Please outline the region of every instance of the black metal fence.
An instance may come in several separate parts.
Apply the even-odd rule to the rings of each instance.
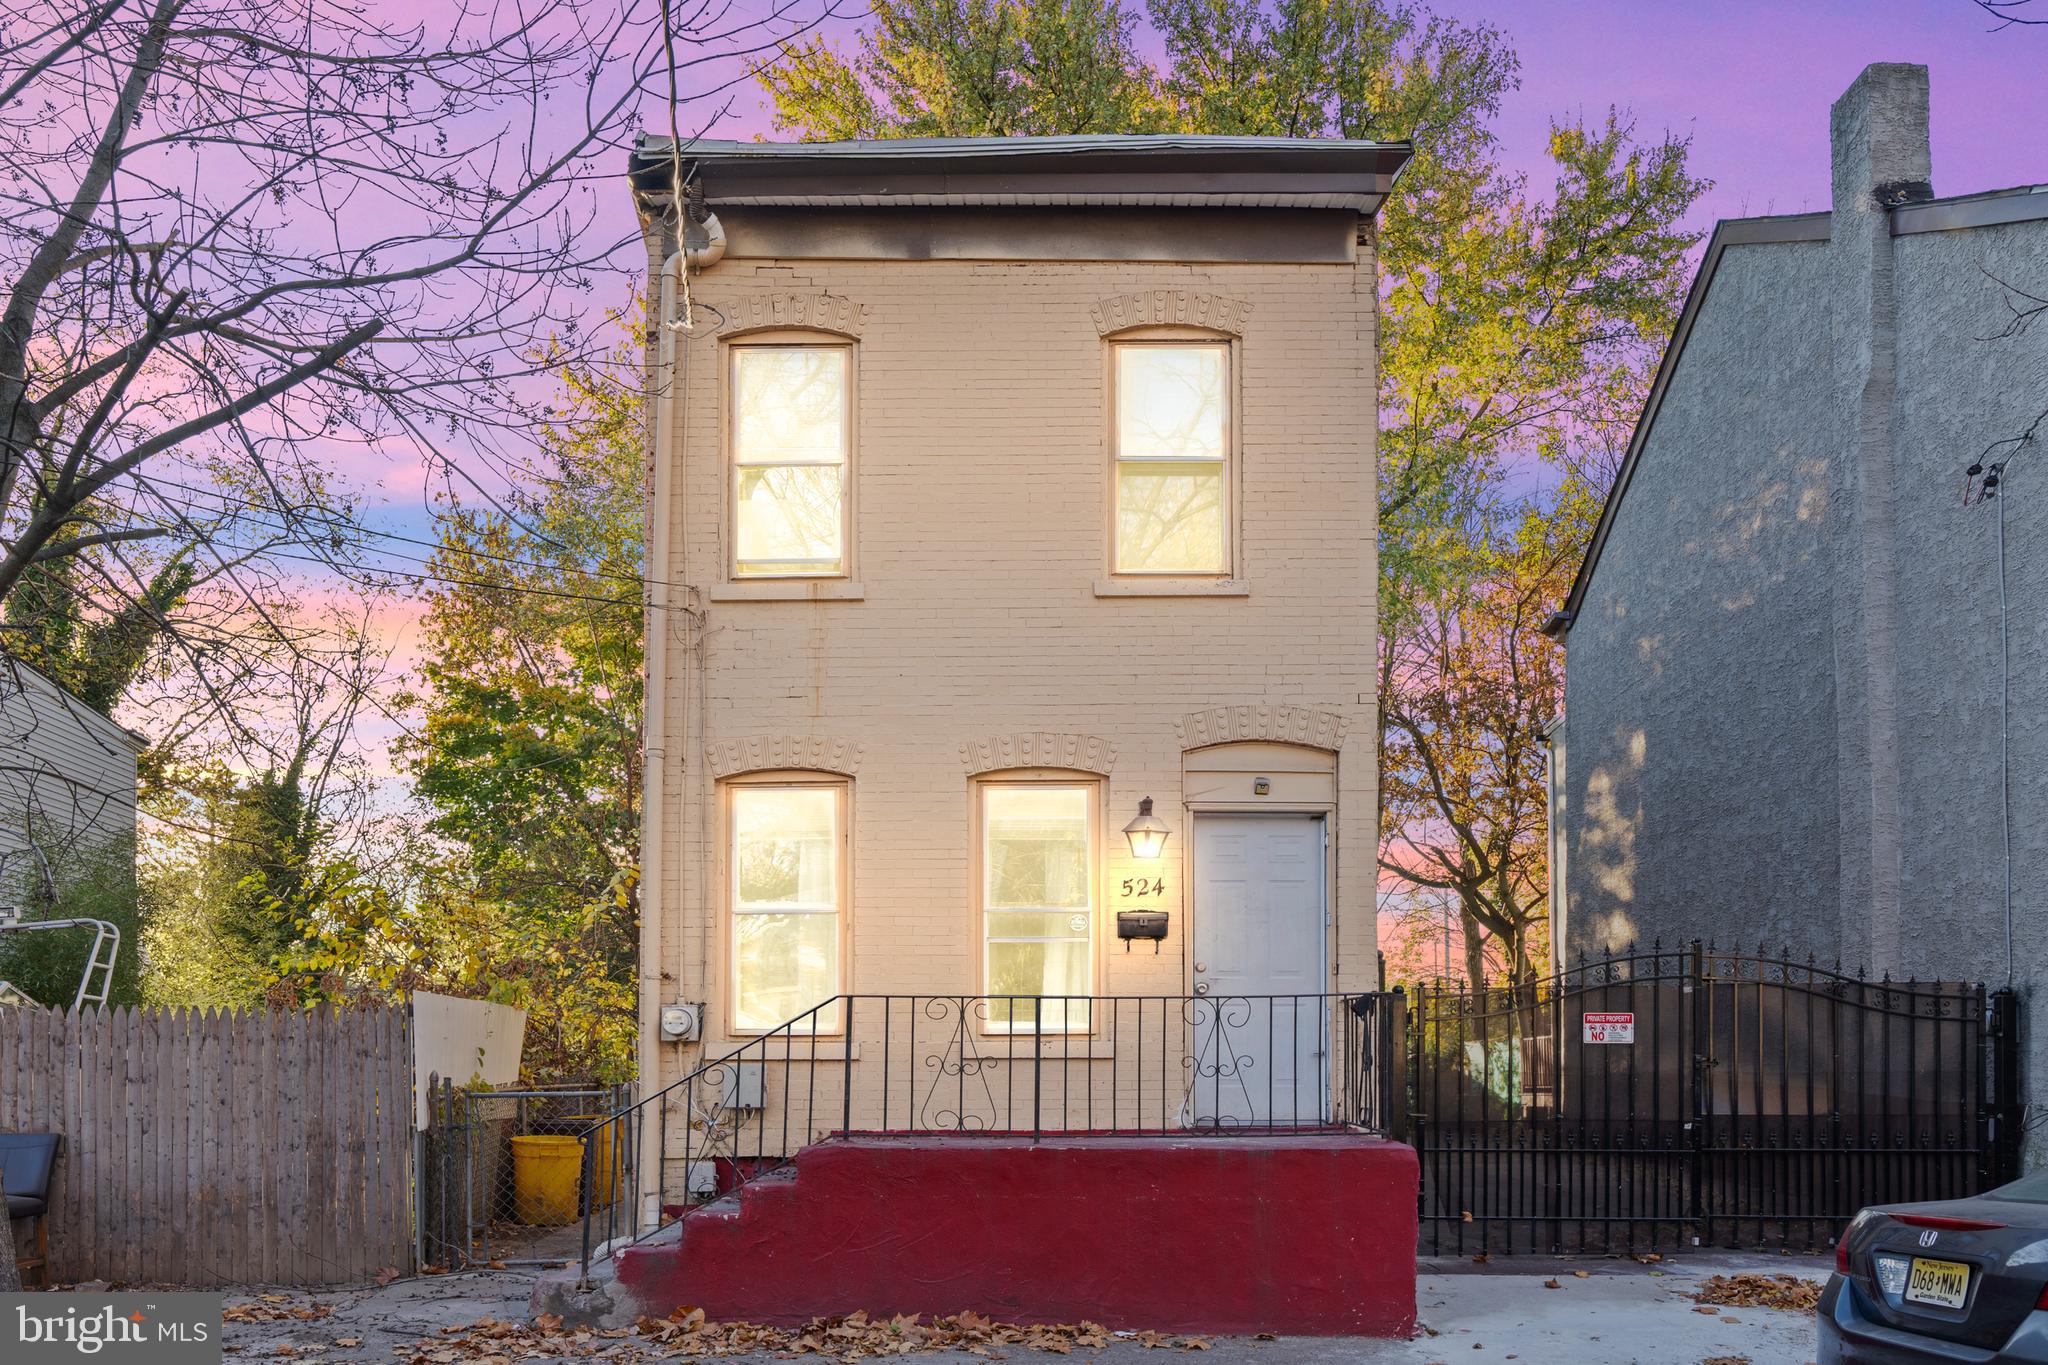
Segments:
[[[1864,1204],[1966,1196],[2016,1174],[2018,1115],[2013,1093],[2016,1017],[2013,996],[1971,983],[1871,981],[1782,957],[1721,951],[1695,944],[1584,963],[1541,982],[1471,992],[1420,987],[1411,999],[1408,1043],[1413,1080],[1411,1137],[1423,1162],[1422,1249],[1425,1253],[1655,1252],[1698,1244],[1823,1248]]]
[[[1293,1131],[1340,1127],[1395,1132],[1405,1097],[1400,1044],[1403,996],[1368,993],[1258,996],[839,996],[725,1052],[585,1131],[585,1264],[677,1215],[785,1166],[805,1145],[835,1136],[966,1133],[1032,1136]],[[647,1152],[646,1160],[602,1160],[606,1152]]]

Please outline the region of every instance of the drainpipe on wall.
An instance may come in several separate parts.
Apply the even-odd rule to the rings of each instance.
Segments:
[[[662,897],[667,750],[668,641],[674,625],[670,547],[674,417],[682,383],[675,329],[670,324],[677,302],[685,253],[677,251],[661,267],[649,393],[652,410],[651,477],[647,532],[647,600],[644,659],[642,807],[639,898],[638,1067],[643,1097],[662,1084],[659,1013],[669,975],[663,970],[662,921],[666,908]],[[661,1203],[661,1154],[655,1151],[643,1113],[642,1133],[638,1134],[640,1207],[638,1232],[658,1226]],[[684,653],[685,716],[687,725],[690,655],[687,644]]]

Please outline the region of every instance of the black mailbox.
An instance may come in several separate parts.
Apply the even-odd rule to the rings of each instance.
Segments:
[[[1155,952],[1157,943],[1167,937],[1168,915],[1165,911],[1140,911],[1117,911],[1117,932],[1119,939],[1126,941],[1127,952],[1130,940],[1151,940],[1155,942]]]

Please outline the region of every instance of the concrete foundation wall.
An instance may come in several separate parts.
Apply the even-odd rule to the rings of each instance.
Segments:
[[[1095,1321],[1113,1329],[1404,1337],[1414,1331],[1417,1162],[1411,1147],[1351,1134],[1280,1137],[1090,1138],[1033,1142],[1026,1138],[879,1138],[825,1143],[799,1155],[794,1179],[769,1179],[683,1221],[674,1240],[621,1251],[617,1281],[636,1311],[659,1317],[687,1303],[716,1319],[788,1324],[864,1309],[872,1316],[974,1312],[997,1320],[1029,1323]]]

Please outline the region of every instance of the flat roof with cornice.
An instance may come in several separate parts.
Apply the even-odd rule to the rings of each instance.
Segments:
[[[686,178],[701,184],[710,205],[800,207],[1069,206],[1347,209],[1362,215],[1375,214],[1413,150],[1407,142],[1165,134],[921,139],[791,143],[686,140],[679,155]],[[669,138],[643,134],[632,153],[630,175],[637,195],[665,199],[676,160]]]

